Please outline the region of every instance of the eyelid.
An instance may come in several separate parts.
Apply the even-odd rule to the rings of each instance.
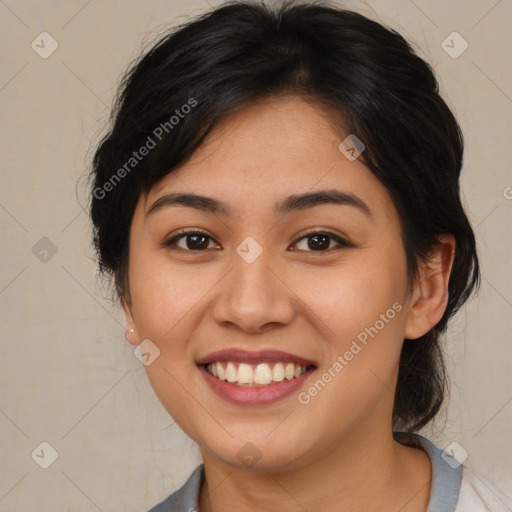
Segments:
[[[321,234],[326,235],[337,241],[340,245],[344,246],[353,247],[354,245],[350,243],[345,235],[339,234],[334,232],[328,228],[314,227],[312,228],[308,228],[296,235],[298,237],[294,243],[296,243],[304,238],[316,234],[320,235]],[[314,252],[313,250],[308,252]],[[317,252],[322,252],[321,250]]]
[[[206,237],[220,245],[213,237],[206,232],[198,228],[182,228],[175,233],[170,237],[165,239],[162,245],[166,248],[170,248],[175,246],[176,242],[180,239],[186,235],[202,235]],[[199,251],[195,251],[184,249],[178,248],[178,250],[185,252],[193,253],[206,252],[206,250]]]
[[[297,235],[292,245],[296,244],[308,236],[319,235],[326,235],[335,241],[338,245],[338,247],[354,247],[354,245],[347,241],[345,237],[333,232],[329,229],[325,229],[316,227],[308,228]],[[169,248],[175,245],[178,240],[186,235],[202,235],[206,237],[220,245],[215,239],[206,232],[198,228],[183,228],[172,235],[172,237],[166,239],[163,243],[164,247]],[[191,250],[178,248],[178,250],[191,253],[206,252],[206,249],[202,250]],[[332,251],[332,249],[325,251],[300,251],[298,252],[319,253],[326,253]]]

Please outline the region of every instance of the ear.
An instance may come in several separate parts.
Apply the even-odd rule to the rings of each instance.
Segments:
[[[445,311],[449,299],[448,285],[455,253],[455,238],[450,234],[444,234],[439,237],[427,262],[419,262],[419,275],[414,287],[410,301],[408,314],[405,326],[404,337],[408,339],[416,339],[425,334],[440,321]]]
[[[126,322],[126,326],[125,337],[127,341],[131,344],[135,346],[140,344],[140,340],[138,335],[136,326],[133,318],[132,311],[132,305],[130,299],[127,297],[121,297],[121,303],[125,314]]]

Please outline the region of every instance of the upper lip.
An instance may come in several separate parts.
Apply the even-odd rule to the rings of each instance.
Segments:
[[[305,359],[293,354],[276,350],[271,350],[249,351],[241,349],[226,349],[209,353],[205,356],[200,358],[196,361],[196,364],[201,365],[218,361],[228,361],[244,363],[256,363],[264,361],[281,362],[290,362],[296,364],[300,364],[304,366],[317,366],[315,362],[310,360]]]

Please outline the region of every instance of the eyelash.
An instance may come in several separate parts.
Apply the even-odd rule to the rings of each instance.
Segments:
[[[182,238],[186,238],[187,235],[202,235],[211,240],[214,240],[207,233],[193,229],[182,229],[174,236],[163,243],[164,247],[174,250],[179,250],[192,253],[205,252],[209,249],[193,250],[181,248],[175,249],[172,247]],[[349,247],[353,247],[353,245],[347,242],[338,235],[329,231],[324,231],[313,228],[301,234],[299,238],[293,243],[295,244],[304,239],[310,238],[316,235],[326,235],[331,239],[338,243],[338,248]],[[322,253],[329,252],[334,248],[328,248],[330,249],[317,251],[307,250],[303,252],[318,253]]]

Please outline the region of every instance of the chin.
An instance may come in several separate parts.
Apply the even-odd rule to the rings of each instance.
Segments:
[[[229,444],[215,442],[201,445],[207,447],[208,454],[222,461],[226,464],[238,469],[257,471],[280,470],[291,470],[298,462],[298,458],[304,455],[304,442],[293,443],[288,439],[276,439],[270,441],[266,434],[260,433],[251,436],[247,434],[238,441],[230,440]]]

